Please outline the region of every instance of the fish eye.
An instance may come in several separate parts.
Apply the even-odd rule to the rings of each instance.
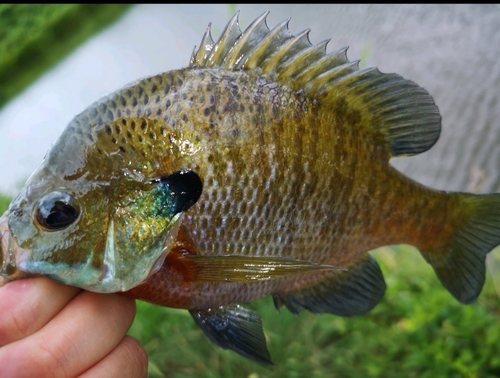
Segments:
[[[80,211],[78,204],[70,195],[64,192],[54,191],[44,196],[38,201],[35,212],[34,217],[39,225],[46,231],[59,231],[69,226],[78,218]]]

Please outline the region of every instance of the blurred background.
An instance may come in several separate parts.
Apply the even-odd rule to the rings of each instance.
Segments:
[[[430,151],[414,157],[390,161],[402,172],[420,182],[436,189],[482,193],[500,191],[500,127],[499,87],[500,81],[500,7],[495,5],[266,5],[213,4],[209,5],[0,5],[0,211],[39,164],[48,148],[72,118],[100,97],[142,77],[186,66],[194,46],[198,44],[209,22],[213,23],[212,32],[215,40],[231,16],[239,9],[241,29],[266,10],[271,10],[267,23],[270,28],[290,17],[289,28],[295,34],[309,27],[312,44],[331,38],[327,51],[349,46],[348,57],[352,60],[361,59],[361,66],[376,66],[383,72],[395,72],[425,88],[434,98],[441,111],[443,127],[440,140]],[[186,312],[139,304],[139,314],[130,333],[142,341],[150,355],[150,376],[155,377],[210,376],[277,377],[349,377],[353,376],[484,377],[500,376],[500,345],[499,301],[493,283],[498,277],[497,260],[489,259],[493,278],[489,277],[477,305],[460,306],[442,287],[418,253],[409,247],[375,251],[389,286],[383,302],[367,315],[349,318],[302,313],[297,318],[284,311],[278,316],[269,298],[250,305],[261,313],[275,367],[268,368],[249,362],[230,352],[222,352],[211,346]]]

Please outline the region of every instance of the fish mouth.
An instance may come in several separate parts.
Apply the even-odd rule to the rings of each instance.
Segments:
[[[20,248],[12,236],[8,226],[8,211],[0,218],[0,253],[1,257],[0,274],[0,288],[7,283],[15,280],[28,277],[29,275],[23,272],[17,267],[16,262],[20,256],[28,254],[28,251]]]

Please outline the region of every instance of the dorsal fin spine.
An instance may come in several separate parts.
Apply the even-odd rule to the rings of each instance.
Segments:
[[[241,66],[242,69],[251,69],[260,66],[264,61],[266,59],[273,55],[272,50],[277,50],[275,44],[278,40],[282,43],[277,45],[280,46],[287,40],[291,39],[292,35],[288,31],[288,27],[289,19],[283,21],[270,31],[268,35],[257,45],[251,50]],[[264,66],[261,66],[263,72],[267,72]]]
[[[363,127],[377,135],[377,140],[382,140],[391,156],[413,155],[426,151],[436,142],[439,136],[441,119],[437,108],[432,98],[426,91],[415,84],[395,74],[383,74],[375,68],[359,69],[359,61],[350,62],[346,56],[346,48],[330,54],[326,54],[327,40],[313,46],[309,40],[309,29],[294,36],[288,30],[288,20],[278,25],[270,31],[266,24],[267,11],[250,25],[242,35],[238,22],[238,12],[233,16],[216,43],[212,40],[209,27],[204,35],[201,46],[192,56],[190,67],[222,67],[229,70],[257,70],[262,73],[272,75],[273,80],[295,90],[323,98],[325,107],[332,105],[340,96],[354,110],[362,114],[364,121]]]
[[[294,79],[294,77],[301,74],[311,63],[321,59],[324,55],[325,57],[326,47],[330,39],[318,43],[317,45],[312,45],[298,54],[290,58],[281,68],[278,78],[283,80],[288,79]]]
[[[263,72],[270,71],[274,71],[279,72],[284,64],[288,61],[290,57],[295,56],[305,49],[310,47],[309,37],[310,29],[307,29],[302,32],[294,36],[277,50],[276,54],[271,57],[267,63],[263,68]]]
[[[212,24],[210,22],[202,38],[198,52],[194,51],[191,57],[190,66],[205,66],[208,56],[211,51],[213,47],[214,43],[213,39],[211,35],[211,28]]]
[[[317,76],[314,81],[309,84],[308,89],[311,92],[316,92],[321,90],[333,82],[343,79],[359,69],[358,65],[360,61],[355,61],[351,62],[347,61],[346,63],[340,65],[333,68],[332,69]]]
[[[241,31],[238,24],[239,10],[231,19],[227,25],[219,38],[207,59],[207,65],[212,67],[217,66],[221,66],[229,50],[233,46],[237,39],[241,37]]]
[[[326,55],[320,59],[316,62],[311,64],[302,71],[294,80],[296,87],[303,87],[314,80],[316,77],[325,72],[325,67],[329,67],[330,69],[348,62],[347,56],[346,55],[347,47],[345,47]]]
[[[224,60],[224,66],[229,69],[239,67],[243,57],[269,33],[269,29],[267,25],[266,20],[269,11],[266,11],[249,25],[228,53],[226,58]]]

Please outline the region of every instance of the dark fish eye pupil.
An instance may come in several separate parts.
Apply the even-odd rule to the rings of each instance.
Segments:
[[[46,195],[38,202],[35,217],[39,225],[47,231],[56,231],[64,229],[73,223],[79,217],[79,208],[77,203],[69,194],[62,192],[53,192]]]
[[[53,208],[51,209],[49,214],[46,219],[46,224],[51,227],[58,228],[63,227],[71,223],[77,217],[77,213],[75,209],[68,205],[61,202],[56,202]]]

